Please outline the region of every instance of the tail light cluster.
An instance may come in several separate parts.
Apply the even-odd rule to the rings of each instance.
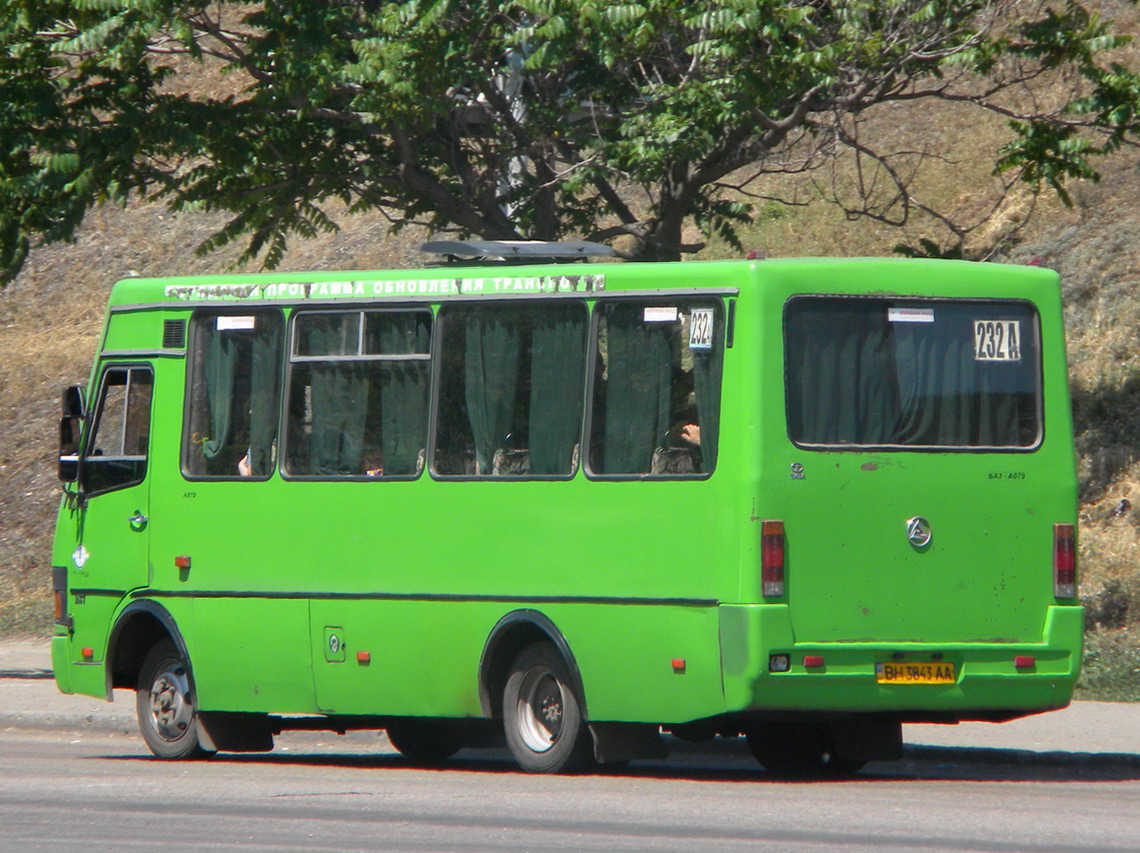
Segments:
[[[67,570],[63,567],[52,567],[52,580],[55,624],[70,627],[71,623],[71,618],[67,611]]]
[[[767,598],[784,596],[785,587],[785,536],[784,523],[779,520],[765,520],[762,524],[761,553],[762,585],[762,595]]]
[[[1053,564],[1054,594],[1056,598],[1073,599],[1077,596],[1075,527],[1071,524],[1055,524],[1053,536]]]

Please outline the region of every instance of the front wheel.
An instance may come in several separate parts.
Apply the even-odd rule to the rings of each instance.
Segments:
[[[568,773],[582,770],[593,764],[592,740],[584,721],[579,698],[572,687],[568,668],[563,658],[551,644],[539,643],[525,648],[514,661],[504,692],[503,712],[505,733],[508,745],[517,763],[523,771],[539,773]]]
[[[142,666],[136,694],[136,709],[140,730],[145,742],[154,755],[166,759],[184,759],[205,757],[213,753],[202,747],[198,733],[197,710],[188,663],[183,658],[173,642],[167,639],[154,646],[147,655]]]

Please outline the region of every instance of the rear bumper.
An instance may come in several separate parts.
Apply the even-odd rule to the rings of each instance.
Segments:
[[[931,721],[1003,719],[1064,707],[1069,703],[1079,672],[1083,632],[1083,609],[1078,606],[1048,606],[1041,643],[796,643],[786,605],[722,605],[720,609],[720,638],[727,712],[771,711],[889,713],[911,722]],[[878,683],[876,664],[931,662],[954,665],[954,683]],[[769,662],[772,655],[788,655],[788,671],[771,672]]]

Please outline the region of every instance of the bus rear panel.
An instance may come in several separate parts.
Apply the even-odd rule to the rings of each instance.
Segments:
[[[769,298],[754,320],[782,343],[762,351],[760,385],[779,385],[781,393],[761,393],[766,406],[783,405],[782,416],[760,415],[756,537],[778,553],[780,583],[762,582],[773,570],[757,567],[753,603],[722,609],[722,647],[729,704],[758,709],[893,713],[909,721],[1006,719],[1068,704],[1079,668],[1083,616],[1076,599],[1074,552],[1076,484],[1059,293],[1054,273],[1042,269],[953,264],[914,269],[891,263],[844,266],[823,262],[774,274]]]

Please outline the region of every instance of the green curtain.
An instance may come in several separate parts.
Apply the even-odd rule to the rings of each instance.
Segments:
[[[971,323],[968,317],[948,318],[938,327],[914,323],[911,328],[901,328],[895,333],[897,369],[900,392],[900,420],[896,442],[904,445],[981,446],[1015,446],[1019,445],[1018,381],[1025,369],[1015,364],[993,364],[974,360]]]
[[[897,428],[891,440],[903,445],[935,445],[944,443],[956,431],[958,413],[950,406],[943,406],[944,394],[958,383],[952,376],[952,360],[941,358],[941,343],[931,334],[916,334],[914,328],[902,328],[896,336],[897,375],[899,390],[899,411]]]
[[[310,376],[311,387],[312,421],[308,473],[323,475],[349,475],[362,473],[362,457],[368,386],[358,363],[325,363],[313,364]]]
[[[219,332],[216,317],[210,317],[201,325],[201,333],[205,339],[201,348],[204,355],[204,374],[209,411],[209,434],[202,442],[202,453],[208,459],[214,459],[225,449],[231,428],[234,381],[239,358],[237,342],[232,335]]]
[[[585,317],[580,305],[560,305],[536,313],[540,319],[533,327],[531,338],[531,373],[529,431],[530,473],[534,475],[555,475],[572,473],[574,447],[581,425],[583,380],[585,369]]]
[[[381,368],[380,393],[381,446],[385,475],[413,475],[417,473],[420,451],[425,448],[428,407],[429,363],[425,361],[385,362]],[[430,352],[430,327],[424,314],[385,315],[378,333],[380,352],[386,354]]]
[[[669,334],[676,331],[673,323],[648,323],[644,321],[644,305],[622,305],[605,306],[608,347],[608,376],[605,392],[605,426],[602,471],[609,474],[650,472],[654,448],[663,444],[669,425],[672,361]]]
[[[892,354],[884,319],[877,322],[868,317],[863,306],[819,306],[795,317],[795,331],[789,334],[789,359],[787,375],[789,403],[789,420],[793,438],[808,443],[851,443],[870,444],[887,443],[895,431],[899,404]],[[885,308],[879,305],[879,315],[885,315]]]
[[[495,450],[504,446],[505,438],[512,430],[515,411],[520,349],[517,311],[502,309],[484,310],[468,310],[466,320],[465,398],[474,441],[478,475],[489,475],[492,471]]]
[[[250,428],[249,445],[251,472],[254,476],[270,475],[275,467],[275,448],[278,419],[278,402],[280,374],[281,324],[278,317],[259,317],[256,335],[252,343],[251,362]]]
[[[999,446],[1028,446],[1036,440],[1036,408],[1034,395],[1006,390],[994,372],[1001,366],[979,365],[982,374],[979,378],[979,429],[976,435],[978,445]],[[1031,422],[1028,428],[1023,434],[1023,421]],[[1023,419],[1022,412],[1033,412],[1031,417]]]
[[[312,363],[310,372],[312,416],[308,473],[323,475],[349,475],[362,473],[363,442],[368,404],[368,380],[360,363],[346,362]],[[332,314],[306,317],[309,347],[314,354],[339,354],[356,351],[355,324],[347,323],[344,315]]]

